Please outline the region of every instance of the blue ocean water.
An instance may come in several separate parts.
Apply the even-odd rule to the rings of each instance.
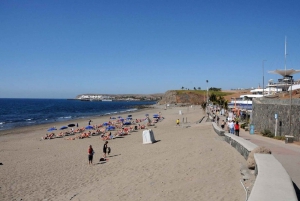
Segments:
[[[61,99],[22,99],[0,98],[0,130],[6,130],[19,127],[49,123],[56,122],[60,122],[72,119],[86,118],[90,116],[99,116],[108,115],[113,116],[122,113],[137,110],[137,106],[142,105],[152,105],[156,103],[152,101],[113,101],[109,102],[93,101],[94,102],[86,101],[71,100]]]

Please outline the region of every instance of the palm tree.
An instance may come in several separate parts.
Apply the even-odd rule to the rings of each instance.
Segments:
[[[184,89],[183,85],[181,89],[183,90]]]
[[[216,104],[218,99],[217,100],[217,96],[213,93],[212,93],[209,98],[209,102],[210,101],[214,104]]]

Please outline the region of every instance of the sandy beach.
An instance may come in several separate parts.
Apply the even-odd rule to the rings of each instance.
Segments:
[[[146,145],[142,144],[142,129],[121,138],[110,140],[108,144],[112,151],[107,162],[98,162],[102,155],[102,149],[104,142],[99,136],[92,136],[86,139],[66,140],[59,138],[48,140],[40,140],[51,126],[61,127],[69,122],[62,122],[56,125],[41,125],[0,132],[0,163],[4,164],[0,166],[0,200],[117,200],[218,200],[239,201],[245,199],[245,192],[240,182],[241,177],[240,166],[246,164],[245,160],[237,151],[215,134],[210,123],[202,122],[201,124],[195,123],[202,118],[204,114],[199,106],[189,107],[175,107],[165,110],[158,105],[153,108],[132,113],[133,119],[145,118],[145,114],[153,115],[160,112],[165,119],[151,128],[154,132],[156,143]],[[95,152],[94,159],[94,165],[88,165],[88,151],[89,144],[93,146]],[[108,116],[92,118],[92,124],[100,124],[109,120]],[[176,126],[177,118],[188,120],[182,126]],[[85,119],[76,121],[81,126],[87,126],[89,122]],[[128,112],[121,115],[127,118]],[[179,110],[183,111],[183,115],[179,115]]]

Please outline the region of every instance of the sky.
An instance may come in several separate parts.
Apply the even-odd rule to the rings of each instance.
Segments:
[[[141,94],[164,93],[168,90],[175,90],[183,87],[188,89],[214,87],[224,90],[263,86],[263,76],[265,85],[271,79],[277,81],[281,76],[267,72],[278,69],[285,69],[285,37],[287,37],[286,69],[300,69],[300,0],[294,0],[194,0],[97,0],[93,1],[61,0],[28,1],[24,0],[0,0],[0,98],[74,98],[78,95],[90,93],[101,94]],[[300,74],[295,74],[293,79],[300,80]]]

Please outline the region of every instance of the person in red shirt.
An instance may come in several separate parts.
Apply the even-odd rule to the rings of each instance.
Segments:
[[[234,124],[235,134],[237,136],[239,136],[239,127],[240,129],[239,124],[237,121],[235,125]]]
[[[90,145],[88,151],[88,156],[89,166],[91,164],[92,166],[93,162],[93,159],[94,151],[92,147],[92,145]]]

